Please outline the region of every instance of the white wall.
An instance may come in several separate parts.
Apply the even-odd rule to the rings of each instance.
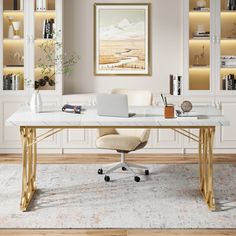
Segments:
[[[155,92],[160,92],[169,93],[169,73],[175,73],[182,74],[182,0],[133,0],[125,1],[113,0],[109,1],[99,0],[66,0],[64,8],[64,29],[65,51],[68,52],[76,51],[80,56],[80,60],[71,77],[66,79],[64,85],[66,94],[97,92],[106,92],[113,88],[145,89],[149,89]],[[152,28],[151,32],[152,36],[152,76],[144,77],[118,77],[104,76],[98,77],[93,74],[93,3],[100,3],[117,2],[122,3],[141,2],[139,3],[152,2],[151,10]]]

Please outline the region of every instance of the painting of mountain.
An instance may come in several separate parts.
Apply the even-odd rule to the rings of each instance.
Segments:
[[[150,70],[149,62],[149,4],[129,5],[105,5],[96,4],[95,9],[96,21],[95,30],[96,36],[95,43],[96,49],[95,56],[96,66],[95,64],[96,74],[113,75],[148,75]]]

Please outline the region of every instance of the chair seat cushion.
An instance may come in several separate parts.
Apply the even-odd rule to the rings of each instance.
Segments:
[[[113,135],[106,135],[101,137],[97,139],[96,144],[96,145],[98,148],[114,150],[125,151],[132,151],[136,149],[141,143],[141,140],[137,137],[133,136],[129,136],[116,134],[111,134]]]

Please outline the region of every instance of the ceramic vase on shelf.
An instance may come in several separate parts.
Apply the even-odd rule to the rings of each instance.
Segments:
[[[34,92],[31,98],[30,104],[30,108],[31,112],[36,113],[40,113],[42,110],[42,101],[40,93],[37,91],[38,92]]]

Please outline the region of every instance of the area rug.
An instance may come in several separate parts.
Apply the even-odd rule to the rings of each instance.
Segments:
[[[37,182],[38,189],[31,205],[29,212],[22,213],[19,209],[19,205],[21,186],[21,165],[0,165],[0,228],[236,228],[236,165],[216,164],[214,168],[214,180],[215,192],[218,209],[215,213],[209,211],[199,192],[199,180],[198,165],[191,164],[179,165],[148,165],[151,175],[141,177],[141,182],[135,182],[130,174],[119,171],[111,175],[112,181],[108,183],[104,181],[103,176],[96,175],[99,165],[84,165],[72,164],[64,165],[53,164],[49,165],[38,165]]]

